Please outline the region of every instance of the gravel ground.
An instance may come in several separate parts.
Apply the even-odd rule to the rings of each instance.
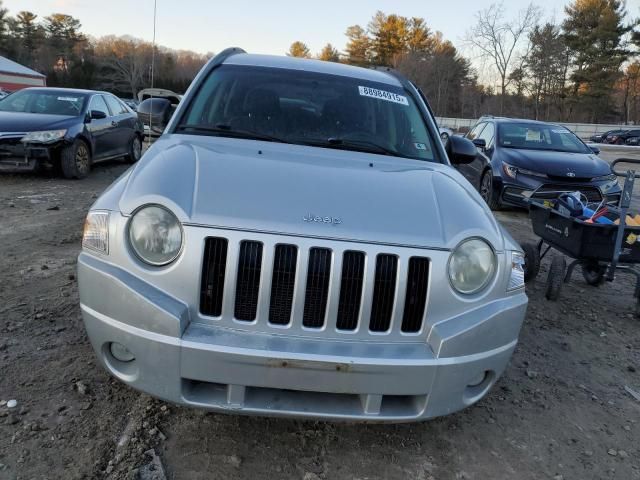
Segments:
[[[550,303],[543,298],[548,261],[544,261],[539,279],[527,287],[530,303],[519,346],[503,377],[484,400],[458,414],[420,424],[384,425],[313,422],[213,414],[166,404],[132,390],[112,379],[96,363],[80,317],[75,270],[84,215],[92,202],[126,167],[117,161],[98,166],[87,180],[71,181],[42,176],[0,176],[0,399],[0,479],[146,479],[285,478],[310,480],[399,478],[434,479],[640,479],[640,402],[625,390],[625,386],[640,393],[640,322],[633,317],[632,282],[625,279],[597,288],[586,286],[579,273],[563,292],[562,302]],[[496,215],[519,241],[534,240],[526,213],[510,210]],[[17,400],[17,406],[8,409],[9,400]]]

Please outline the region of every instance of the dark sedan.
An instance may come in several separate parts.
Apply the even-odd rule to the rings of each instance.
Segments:
[[[122,156],[132,163],[140,159],[142,147],[142,126],[135,113],[116,97],[108,93],[85,90],[54,88],[27,88],[13,94],[0,102],[0,171],[22,172],[52,169],[60,172],[67,178],[83,178],[87,176],[93,163]]]
[[[467,135],[479,149],[476,160],[470,164],[458,166],[459,170],[477,189],[493,210],[505,205],[527,207],[527,198],[553,199],[563,192],[581,191],[589,202],[618,201],[621,190],[609,164],[597,156],[598,149],[589,147],[565,127],[548,123],[504,118],[483,118]]]
[[[617,132],[612,133],[606,136],[603,142],[608,144],[625,145],[630,138],[640,137],[640,129],[633,129],[631,130],[624,130]]]
[[[625,131],[621,129],[618,129],[614,130],[610,130],[600,134],[595,134],[590,137],[589,138],[590,141],[596,143],[603,143],[607,137],[607,136],[612,135],[616,135],[624,132]]]

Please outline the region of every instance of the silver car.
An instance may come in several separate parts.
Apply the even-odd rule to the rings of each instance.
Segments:
[[[132,387],[170,402],[224,412],[296,417],[382,421],[415,421],[452,413],[481,399],[501,375],[516,345],[527,304],[523,279],[523,254],[515,241],[501,228],[477,192],[450,164],[473,161],[476,150],[468,140],[453,135],[444,149],[426,99],[414,85],[392,71],[364,69],[335,63],[248,54],[229,48],[210,61],[197,76],[158,141],[94,203],[87,217],[78,269],[81,308],[87,332],[100,362],[111,374]]]

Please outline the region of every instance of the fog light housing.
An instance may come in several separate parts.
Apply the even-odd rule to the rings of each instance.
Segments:
[[[131,351],[123,345],[117,342],[111,342],[109,348],[110,352],[113,357],[117,360],[123,362],[127,362],[134,361],[135,357]]]

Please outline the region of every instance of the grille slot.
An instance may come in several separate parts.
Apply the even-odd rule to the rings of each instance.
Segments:
[[[237,276],[234,315],[237,320],[248,321],[254,321],[256,318],[260,279],[263,247],[262,243],[253,241],[242,241],[240,245]]]
[[[272,282],[269,313],[269,322],[274,324],[283,325],[289,324],[291,320],[291,316],[296,272],[297,250],[296,246],[281,244],[276,246],[274,256]]]
[[[356,329],[361,306],[361,302],[364,273],[365,258],[363,252],[353,251],[346,251],[343,256],[340,290],[336,327],[342,330],[352,330]]]
[[[207,238],[205,242],[205,248],[202,273],[200,304],[200,310],[203,314],[217,317],[221,315],[222,311],[222,306],[226,264],[228,243],[227,239],[221,238]]]
[[[408,333],[413,333],[417,332],[421,329],[426,303],[429,272],[429,259],[422,257],[411,257],[409,263],[406,293],[401,331]]]
[[[372,305],[371,315],[369,329],[374,332],[384,332],[389,330],[393,311],[397,271],[397,258],[395,255],[383,254],[379,254],[376,259],[376,265]]]
[[[323,326],[325,317],[331,269],[331,250],[324,248],[310,248],[309,255],[307,278],[305,292],[305,301],[303,315],[303,326],[313,328],[319,328]]]

